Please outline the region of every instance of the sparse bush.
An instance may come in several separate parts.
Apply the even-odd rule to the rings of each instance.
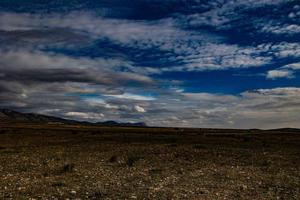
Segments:
[[[103,192],[98,191],[94,193],[93,196],[95,199],[102,199],[104,196],[105,195],[101,193]]]
[[[2,153],[11,154],[17,154],[21,152],[20,150],[17,150],[9,148],[2,148],[2,151],[1,151]],[[1,150],[1,147],[0,149]]]
[[[110,157],[109,162],[113,163],[117,161],[117,156],[114,155]]]
[[[205,149],[205,146],[197,144],[193,146],[195,147],[193,148],[198,149]]]
[[[169,141],[167,142],[173,143],[177,143],[178,141],[178,139],[176,138],[171,138],[167,139]]]
[[[270,147],[270,145],[268,144],[266,140],[263,140],[262,142],[262,146],[265,147]]]
[[[181,156],[177,153],[175,154],[174,155],[175,158],[179,158]]]
[[[244,142],[249,142],[251,139],[248,137],[243,137],[242,140]]]
[[[72,130],[71,133],[73,135],[75,135],[79,133],[75,130]]]
[[[42,175],[45,177],[48,177],[49,175],[49,173],[48,172],[44,172]]]
[[[91,135],[97,135],[102,134],[102,131],[93,131],[92,130]]]
[[[269,160],[265,160],[260,163],[262,167],[270,167],[271,163]]]
[[[103,191],[100,189],[99,190],[92,193],[88,196],[89,199],[93,199],[97,200],[100,199],[104,199],[107,194],[107,193]]]
[[[130,167],[132,167],[134,164],[136,162],[141,159],[142,159],[142,157],[137,155],[131,155],[129,156],[128,156],[126,164]]]
[[[62,182],[56,182],[54,183],[50,186],[57,187],[62,187],[66,186],[66,184]]]
[[[175,143],[171,143],[173,144],[170,144],[167,146],[171,147],[175,147],[179,146]]]
[[[64,165],[61,170],[61,173],[70,173],[74,171],[74,169],[75,165],[71,163],[72,164],[68,163]]]
[[[149,171],[150,175],[152,178],[153,179],[157,182],[158,181],[162,178],[162,174],[163,170],[161,169],[152,169],[150,170]]]
[[[149,172],[153,174],[159,174],[164,170],[160,169],[154,168],[156,169],[150,169]]]

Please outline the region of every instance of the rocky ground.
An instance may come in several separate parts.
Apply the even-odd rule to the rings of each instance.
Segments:
[[[216,131],[172,129],[125,128],[71,127],[7,125],[2,125],[0,131],[0,199],[230,199],[300,199],[300,133],[278,133],[254,131],[244,132],[230,130],[220,132]]]

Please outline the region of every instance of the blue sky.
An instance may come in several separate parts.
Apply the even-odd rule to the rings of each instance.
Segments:
[[[54,0],[48,2],[37,0],[1,0],[0,8],[0,106],[27,112],[35,112],[80,120],[95,121],[111,120],[136,122],[143,121],[153,126],[215,127],[234,128],[260,128],[299,127],[300,93],[300,2],[295,0],[214,0],[210,1],[194,0],[117,0],[87,1],[73,0],[66,1]]]

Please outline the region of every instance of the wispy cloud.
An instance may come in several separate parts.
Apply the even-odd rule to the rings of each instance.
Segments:
[[[291,63],[293,64],[289,64],[277,69],[268,71],[267,75],[265,76],[269,79],[286,78],[295,78],[294,73],[295,72],[298,70],[300,70],[300,63]]]
[[[300,70],[300,62],[296,62],[298,63],[292,63],[284,66],[281,68],[285,69]]]
[[[267,25],[263,27],[261,31],[264,32],[278,34],[300,34],[300,25],[294,24],[289,24],[287,25]]]
[[[95,113],[79,112],[68,112],[65,114],[68,118],[69,117],[75,118],[74,117],[82,119],[91,120],[100,120],[105,116],[101,113],[99,114]]]
[[[120,94],[116,95],[118,94],[112,95],[114,94],[110,95],[104,95],[104,96],[117,98],[124,99],[136,100],[145,101],[150,101],[155,100],[155,98],[150,96],[146,96],[134,94],[128,93],[123,93],[125,94]]]
[[[113,59],[105,59],[99,58],[95,59],[85,58],[75,58],[58,54],[45,53],[37,51],[33,52],[30,52],[26,51],[16,51],[2,52],[0,56],[0,63],[3,67],[2,72],[3,80],[18,81],[27,81],[31,82],[35,81],[40,82],[76,82],[116,85],[128,82],[150,83],[153,82],[150,78],[145,76],[127,72],[117,72],[113,70],[114,67],[130,65],[130,63],[123,60]]]
[[[269,0],[262,1],[250,0],[235,0],[237,1],[231,0],[233,1],[215,1],[217,4],[206,12],[201,13],[197,14],[188,15],[186,20],[189,25],[194,27],[209,26],[216,27],[214,28],[223,30],[231,28],[237,24],[235,23],[249,23],[246,21],[239,21],[245,17],[245,13],[248,11],[252,11],[259,8],[263,8],[267,6],[272,6],[277,5],[277,6],[283,3],[287,2],[283,0],[277,0],[273,1]]]
[[[267,76],[265,76],[269,79],[285,78],[292,78],[293,76],[293,72],[289,70],[284,70],[280,69],[282,70],[272,70],[268,71]]]
[[[242,47],[238,45],[226,44],[222,43],[222,37],[202,32],[186,31],[179,27],[174,20],[170,18],[159,20],[153,22],[143,21],[138,21],[115,19],[109,19],[85,13],[74,13],[62,15],[57,14],[43,15],[25,14],[5,13],[0,16],[1,21],[0,28],[6,31],[18,31],[42,29],[70,29],[76,31],[75,33],[84,34],[88,33],[93,38],[98,38],[107,39],[122,46],[144,50],[156,48],[156,49],[166,53],[164,60],[168,62],[176,62],[178,66],[165,69],[166,71],[179,70],[199,71],[208,70],[217,70],[231,68],[241,68],[259,66],[269,63],[272,59],[267,56],[263,56],[257,47]],[[156,70],[149,70],[149,73],[160,73]]]

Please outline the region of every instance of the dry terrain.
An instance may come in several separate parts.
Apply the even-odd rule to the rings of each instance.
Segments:
[[[300,136],[299,132],[287,130],[273,131],[245,130],[189,129],[171,128],[144,128],[108,127],[73,125],[18,124],[2,123],[0,127],[0,199],[230,199],[300,199]]]

